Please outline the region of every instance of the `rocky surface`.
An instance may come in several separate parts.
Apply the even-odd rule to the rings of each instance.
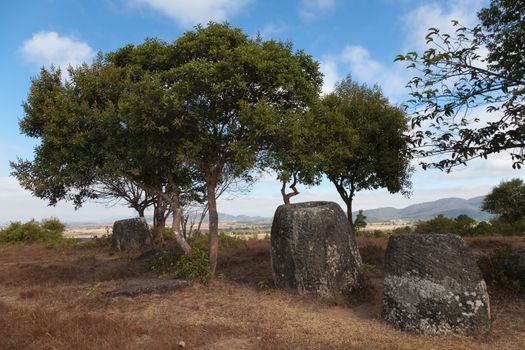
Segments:
[[[135,249],[142,249],[151,244],[151,233],[148,224],[144,218],[135,218],[131,219],[128,219],[116,221],[113,226],[112,237],[112,248],[117,251]]]
[[[181,289],[186,287],[191,284],[186,280],[168,280],[150,279],[146,279],[148,280],[143,280],[131,282],[120,288],[115,290],[108,293],[108,296],[113,297],[121,296],[130,297],[135,297],[139,295],[155,293],[160,294],[169,292]]]
[[[454,333],[473,335],[485,333],[490,329],[490,304],[485,282],[475,261],[461,238],[455,235],[398,235],[390,237],[385,257],[385,273],[383,303],[383,313],[385,320],[404,330],[417,332],[423,335],[440,335]]]
[[[282,205],[278,207],[274,216],[271,232],[271,246],[272,268],[273,275],[276,286],[280,288],[296,290],[300,293],[311,293],[327,299],[337,298],[341,296],[349,296],[353,291],[362,287],[362,275],[360,270],[361,260],[354,237],[345,214],[338,204],[331,202],[307,202],[303,203]]]

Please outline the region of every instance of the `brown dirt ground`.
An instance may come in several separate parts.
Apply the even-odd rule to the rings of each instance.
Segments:
[[[184,341],[187,349],[477,349],[523,349],[525,344],[525,298],[500,291],[491,291],[493,320],[492,331],[487,335],[473,338],[454,336],[428,338],[402,332],[383,322],[380,316],[382,279],[381,266],[386,240],[379,238],[360,238],[358,242],[365,259],[379,268],[366,274],[372,291],[365,301],[348,306],[336,303],[329,303],[273,288],[268,241],[249,241],[222,249],[218,274],[224,274],[223,280],[215,280],[208,287],[195,282],[190,288],[161,295],[144,295],[134,298],[119,297],[109,298],[104,294],[130,281],[154,277],[133,254],[112,254],[106,249],[81,249],[76,247],[50,248],[36,245],[0,247],[0,349],[177,349],[180,341]],[[466,239],[476,254],[482,254],[497,247],[525,247],[525,238],[498,238]]]

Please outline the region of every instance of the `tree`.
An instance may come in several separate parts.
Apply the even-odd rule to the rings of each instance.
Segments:
[[[318,95],[322,79],[316,62],[300,51],[293,53],[292,44],[251,39],[240,30],[225,24],[210,23],[207,27],[198,26],[194,31],[188,32],[174,42],[177,65],[172,71],[173,89],[179,99],[179,112],[198,129],[192,140],[193,147],[189,150],[193,164],[206,185],[209,221],[209,264],[213,275],[217,264],[218,246],[218,220],[216,194],[221,176],[226,168],[237,177],[248,178],[255,165],[264,154],[262,147],[255,138],[257,125],[255,116],[270,113],[291,117],[303,112]]]
[[[456,224],[455,220],[451,218],[446,217],[442,214],[440,214],[435,217],[429,220],[425,221],[418,221],[415,226],[414,231],[415,233],[426,234],[449,234],[455,232]]]
[[[328,95],[323,99],[324,109],[318,116],[316,128],[320,142],[320,168],[334,185],[347,206],[348,219],[352,227],[352,201],[357,191],[368,189],[387,188],[391,193],[400,192],[408,193],[410,172],[410,154],[407,134],[408,129],[406,116],[401,109],[391,105],[377,86],[372,88],[357,84],[348,77],[337,85],[335,92]]]
[[[454,219],[455,221],[455,227],[454,232],[460,235],[466,235],[474,231],[473,229],[476,225],[476,220],[469,216],[465,214],[460,214]]]
[[[472,29],[467,28],[454,21],[455,34],[442,33],[438,28],[430,28],[426,37],[429,48],[421,55],[415,52],[397,56],[396,60],[409,62],[407,67],[417,71],[417,75],[410,80],[407,86],[411,89],[411,98],[406,105],[412,112],[412,125],[415,131],[415,145],[422,157],[439,156],[436,160],[420,162],[424,168],[430,166],[449,170],[455,166],[476,158],[486,158],[490,155],[502,152],[510,153],[514,168],[521,168],[525,159],[524,151],[525,145],[525,0],[491,0],[490,5],[479,12],[478,17],[481,23]]]
[[[292,197],[300,194],[296,187],[299,183],[307,185],[317,185],[321,179],[321,171],[319,165],[319,139],[317,133],[316,114],[314,111],[318,110],[318,101],[314,102],[310,107],[302,112],[296,112],[291,115],[276,113],[259,114],[255,115],[257,125],[256,130],[259,142],[263,148],[265,156],[261,165],[262,169],[270,169],[277,174],[277,178],[281,183],[281,193],[284,204],[289,204]],[[287,193],[287,187],[292,191]]]
[[[157,40],[148,40],[138,47],[129,46],[105,56],[100,55],[93,64],[69,69],[69,79],[64,82],[58,69],[42,69],[39,77],[33,79],[28,99],[24,106],[26,115],[20,122],[21,132],[41,141],[35,148],[33,161],[21,160],[12,163],[13,172],[23,187],[29,190],[36,196],[48,200],[52,206],[61,200],[73,200],[76,207],[80,207],[84,201],[97,198],[97,186],[102,179],[123,179],[136,183],[143,189],[161,198],[163,211],[168,203],[174,212],[172,228],[177,241],[183,250],[189,251],[189,247],[180,233],[180,195],[182,191],[190,191],[198,180],[185,160],[185,140],[189,139],[194,128],[177,114],[177,97],[169,87],[170,80],[169,71],[173,62],[173,48]]]
[[[359,210],[354,221],[354,227],[358,230],[363,228],[366,227],[367,223],[366,222],[367,217],[364,215],[363,210]]]
[[[497,185],[492,190],[484,199],[482,206],[483,210],[493,214],[497,215],[499,220],[504,221],[510,224],[516,223],[525,218],[525,183],[520,179],[516,178],[508,181],[504,181]]]

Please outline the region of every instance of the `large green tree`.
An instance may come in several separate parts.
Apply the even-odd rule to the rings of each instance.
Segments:
[[[294,52],[291,44],[250,38],[241,31],[226,24],[211,23],[206,27],[197,27],[195,31],[188,32],[174,42],[177,65],[173,70],[173,90],[180,100],[180,113],[198,128],[193,140],[192,160],[206,184],[209,219],[209,259],[211,271],[215,272],[218,249],[218,222],[216,192],[221,175],[226,169],[237,176],[247,176],[264,154],[263,150],[255,135],[254,128],[258,127],[255,116],[273,113],[290,118],[303,113],[318,96],[322,80],[317,63],[301,51]]]
[[[40,140],[33,160],[13,162],[14,174],[24,187],[53,204],[60,200],[72,199],[78,207],[86,200],[96,197],[95,185],[103,177],[130,179],[163,200],[162,207],[168,202],[173,212],[173,230],[181,246],[189,249],[180,234],[181,202],[183,194],[204,188],[209,216],[209,256],[211,272],[216,270],[218,246],[217,190],[225,178],[250,178],[251,172],[267,154],[255,131],[267,114],[282,118],[281,125],[290,125],[293,118],[302,118],[318,96],[322,82],[317,63],[301,51],[294,52],[291,44],[250,38],[241,31],[226,24],[211,23],[184,34],[171,45],[152,38],[139,46],[129,45],[97,59],[93,64],[69,69],[69,79],[64,83],[59,70],[43,70],[33,82],[25,108],[26,115],[20,123],[22,132]]]
[[[392,193],[400,192],[407,193],[410,186],[410,165],[411,155],[409,144],[407,118],[401,109],[392,105],[377,86],[373,87],[359,84],[348,78],[338,83],[334,92],[323,98],[324,109],[318,114],[316,130],[318,134],[321,170],[334,185],[347,207],[348,220],[352,226],[352,203],[355,195],[359,190],[386,188]]]
[[[525,183],[520,179],[516,178],[511,180],[502,182],[493,188],[491,192],[484,198],[482,209],[490,213],[497,215],[499,219],[508,223],[512,224],[524,219],[525,219]]]
[[[29,189],[36,197],[47,199],[52,206],[60,200],[73,200],[78,208],[85,200],[97,198],[98,186],[103,179],[128,179],[171,205],[174,215],[173,229],[178,242],[184,250],[188,251],[189,247],[180,234],[179,198],[181,190],[191,188],[194,181],[191,167],[186,165],[184,143],[194,129],[177,112],[178,100],[169,88],[169,69],[173,56],[173,48],[157,40],[148,40],[138,47],[129,46],[105,56],[100,55],[93,64],[69,69],[67,81],[62,80],[60,69],[42,69],[39,76],[33,79],[28,99],[24,106],[26,115],[20,122],[21,131],[31,137],[37,138],[40,142],[35,148],[33,161],[20,160],[12,163],[13,173],[24,188]]]
[[[525,0],[491,0],[489,6],[478,13],[480,24],[472,28],[466,28],[454,20],[455,34],[443,33],[437,28],[430,28],[426,37],[429,48],[421,54],[413,52],[398,56],[396,60],[406,61],[416,75],[408,83],[412,97],[407,104],[413,114],[412,123],[415,130],[415,141],[421,155],[425,157],[422,163],[423,167],[431,166],[449,170],[454,166],[476,158],[485,158],[492,154],[506,152],[511,155],[513,168],[521,168],[525,159],[524,151],[525,147]]]

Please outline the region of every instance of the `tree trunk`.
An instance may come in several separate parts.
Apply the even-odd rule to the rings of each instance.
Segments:
[[[208,209],[209,221],[209,265],[212,276],[215,274],[216,266],[217,266],[218,248],[219,241],[218,238],[218,216],[216,202],[216,194],[217,176],[214,174],[209,177],[207,188]]]
[[[347,215],[348,219],[351,229],[352,232],[355,232],[354,228],[354,224],[352,216],[352,200],[353,199],[349,198],[345,200],[345,202],[347,206]]]
[[[191,248],[184,238],[181,232],[182,209],[180,205],[179,196],[178,192],[174,190],[171,194],[171,204],[173,220],[172,223],[172,229],[175,240],[177,244],[183,251],[186,255],[191,249]]]
[[[160,237],[163,237],[165,228],[166,220],[164,213],[165,215],[165,207],[161,204],[157,204],[154,208],[154,213],[153,232],[154,240],[158,242],[163,238]]]
[[[208,205],[207,202],[203,209],[200,215],[199,221],[196,230],[196,232],[199,233],[201,232],[201,228],[203,221],[205,217],[208,213]]]
[[[332,179],[331,178],[332,184],[333,182],[338,192],[345,203],[347,207],[347,218],[350,225],[351,231],[353,233],[355,232],[354,227],[353,219],[352,218],[352,205],[353,197],[355,192],[355,188],[352,184],[348,193],[343,185],[342,181],[336,181]]]
[[[139,217],[142,218],[146,217],[145,216],[145,210],[144,208],[141,208],[137,209]]]
[[[299,193],[296,188],[296,180],[294,180],[294,181],[290,187],[291,188],[293,192],[287,193],[286,192],[286,181],[283,181],[282,184],[281,192],[284,204],[290,204],[290,198],[294,196],[299,194]]]

